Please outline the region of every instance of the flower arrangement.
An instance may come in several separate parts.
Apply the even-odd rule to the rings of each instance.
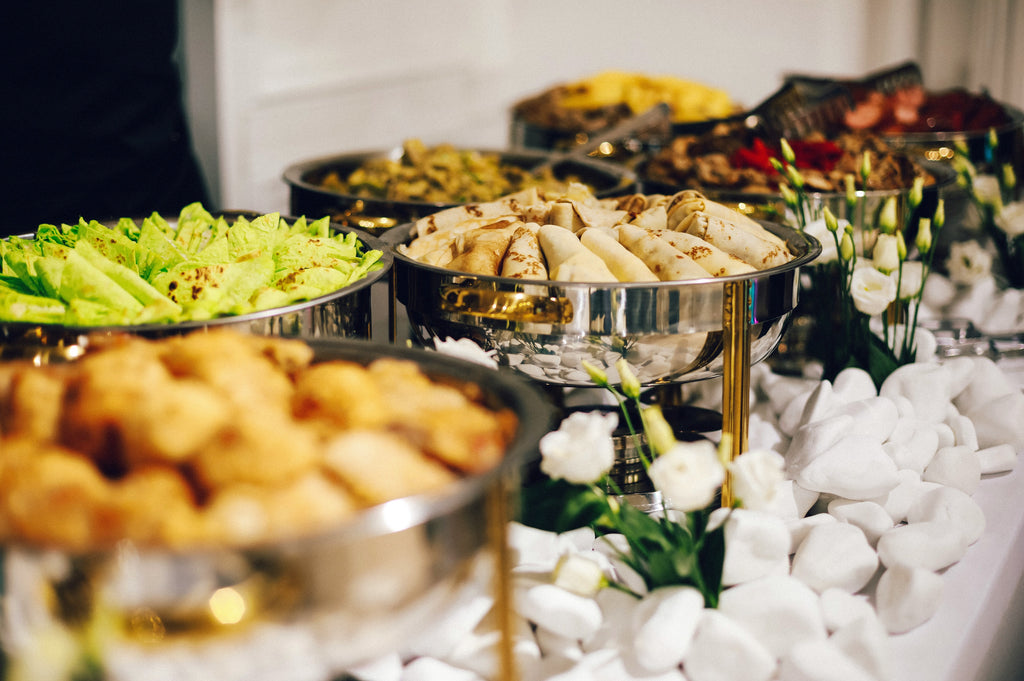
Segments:
[[[962,144],[956,146],[954,161],[959,185],[965,190],[980,215],[982,230],[991,240],[996,250],[1007,285],[1012,288],[1024,288],[1024,202],[1018,199],[1018,183],[1013,167],[1010,163],[998,164],[999,146],[997,133],[991,129],[985,140],[984,159],[991,159],[992,173],[979,173],[977,168],[971,161],[966,147]]]
[[[607,541],[623,564],[642,579],[646,589],[683,584],[700,590],[707,607],[716,607],[722,587],[722,572],[725,553],[724,521],[709,523],[723,484],[731,484],[733,507],[762,508],[770,502],[782,477],[782,457],[774,452],[752,450],[728,462],[729,441],[726,435],[719,449],[709,441],[679,442],[658,406],[641,404],[639,383],[624,359],[615,363],[622,384],[616,389],[602,370],[584,361],[584,365],[594,384],[611,392],[618,404],[619,414],[595,411],[573,413],[540,441],[542,480],[523,486],[523,523],[551,532],[564,532],[581,527],[591,526],[601,541]],[[621,415],[651,481],[662,496],[662,508],[649,513],[626,502],[609,476],[615,457],[612,435]],[[592,566],[580,565],[578,560],[566,560],[555,570],[555,582],[579,592],[608,586],[640,596],[621,579],[610,579]],[[638,426],[647,437],[644,444]]]
[[[772,159],[777,171],[786,179],[779,187],[797,228],[818,237],[824,247],[821,258],[809,268],[810,288],[818,303],[814,308],[819,315],[808,352],[823,363],[823,378],[832,380],[846,367],[866,369],[878,387],[897,367],[915,361],[917,324],[925,281],[932,268],[935,251],[935,236],[945,223],[944,203],[940,198],[930,218],[918,215],[923,196],[923,178],[918,177],[909,191],[904,220],[899,220],[896,196],[886,198],[875,215],[867,216],[865,203],[856,189],[857,176],[846,175],[845,216],[839,219],[827,205],[815,211],[807,197],[802,177],[794,164],[794,154],[784,138],[781,144],[783,159]],[[861,186],[866,187],[871,170],[870,157],[865,153],[859,172]],[[908,249],[907,235],[915,236]]]

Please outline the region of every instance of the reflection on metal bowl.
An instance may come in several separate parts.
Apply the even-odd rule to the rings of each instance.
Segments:
[[[384,238],[395,250],[394,276],[396,301],[404,305],[413,335],[425,345],[437,338],[470,338],[487,350],[495,350],[500,363],[547,385],[593,387],[582,361],[607,369],[611,381],[618,382],[615,360],[625,358],[642,384],[649,385],[694,381],[723,374],[723,294],[726,281],[744,281],[750,292],[751,363],[762,361],[776,348],[797,301],[799,268],[813,260],[822,250],[816,239],[781,225],[764,223],[765,227],[785,239],[796,258],[785,265],[752,274],[676,282],[601,284],[526,281],[511,278],[470,275],[423,264],[398,253],[397,246],[411,240],[413,224],[401,225]]]
[[[368,198],[339,192],[320,185],[322,178],[333,171],[345,178],[368,160],[389,156],[397,158],[401,155],[401,148],[390,152],[383,150],[343,154],[314,159],[293,164],[286,169],[283,176],[290,189],[290,211],[296,215],[318,215],[329,214],[334,222],[355,227],[379,235],[393,227],[459,204],[455,201],[445,202],[404,201]],[[594,195],[601,197],[629,194],[637,188],[635,175],[629,170],[614,164],[588,159],[565,159],[554,164],[552,170],[558,179],[574,177],[592,187]],[[533,168],[547,161],[551,156],[546,152],[526,150],[503,151],[493,150],[479,150],[485,154],[497,154],[501,162],[525,168]]]
[[[121,545],[112,551],[78,555],[11,544],[2,547],[2,581],[5,604],[2,636],[7,662],[0,658],[0,671],[22,656],[48,654],[61,631],[69,630],[92,643],[78,652],[98,655],[104,679],[170,678],[329,680],[357,663],[407,645],[414,634],[424,634],[445,610],[457,606],[481,569],[491,571],[493,533],[508,522],[496,500],[511,499],[521,470],[537,456],[538,440],[555,425],[556,411],[539,387],[518,377],[434,352],[348,340],[308,340],[318,360],[346,360],[366,364],[382,356],[412,360],[433,380],[470,386],[488,406],[513,411],[518,426],[499,467],[458,481],[434,493],[401,498],[366,509],[340,526],[315,535],[248,547],[171,552]]]
[[[380,250],[382,267],[362,279],[334,292],[309,300],[281,307],[238,315],[175,323],[114,326],[81,326],[12,322],[0,322],[0,359],[25,358],[53,354],[67,358],[74,358],[87,346],[90,336],[128,333],[149,338],[159,338],[183,334],[206,328],[229,327],[236,331],[263,335],[366,339],[370,338],[373,313],[371,289],[375,283],[388,281],[393,260],[390,250],[384,242],[361,230],[334,224],[333,230],[355,233],[367,249]],[[258,214],[245,211],[221,213],[250,218]]]

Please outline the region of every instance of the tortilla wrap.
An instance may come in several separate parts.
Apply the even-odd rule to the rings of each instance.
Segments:
[[[460,235],[459,240],[460,245],[459,252],[448,265],[448,269],[474,274],[498,276],[514,231],[514,227],[504,226],[498,227],[492,225],[471,230]]]
[[[538,239],[548,265],[549,279],[560,281],[579,281],[610,282],[619,281],[600,257],[582,245],[579,238],[566,228],[555,225],[542,225],[538,231]]]
[[[683,231],[687,231],[677,226],[690,215],[697,213],[701,213],[717,217],[727,222],[731,222],[741,229],[773,243],[782,248],[786,248],[785,241],[765,228],[759,223],[748,216],[723,204],[710,200],[691,189],[676,195],[668,208],[668,228]]]
[[[616,227],[620,243],[644,262],[649,269],[662,281],[674,281],[710,277],[709,273],[688,256],[651,232],[635,225],[624,224]]]
[[[712,276],[723,276],[748,273],[756,271],[754,267],[704,240],[688,233],[665,229],[652,231],[655,235],[663,239],[692,259]]]
[[[681,224],[682,230],[705,240],[760,270],[782,265],[790,260],[792,256],[787,249],[742,229],[731,223],[715,216],[702,213],[693,213]]]
[[[649,230],[663,230],[667,229],[668,215],[664,205],[654,205],[639,213],[630,223]]]
[[[501,276],[506,277],[535,280],[546,280],[548,276],[548,271],[544,261],[538,236],[539,226],[535,223],[523,223],[517,225],[513,233],[501,267]]]
[[[583,246],[600,257],[618,280],[623,282],[638,281],[659,281],[659,279],[644,262],[618,241],[616,234],[611,234],[602,229],[597,228],[584,230],[579,237]]]
[[[468,219],[457,225],[452,225],[450,228],[414,238],[409,244],[400,246],[398,251],[412,259],[426,261],[422,258],[428,253],[437,252],[441,249],[447,248],[452,249],[453,257],[462,250],[455,245],[460,235],[471,230],[491,225],[512,225],[516,218],[507,217],[498,220],[481,218],[473,219]]]
[[[531,187],[490,202],[475,203],[452,207],[423,217],[414,223],[413,233],[420,237],[439,231],[447,230],[468,220],[493,220],[505,216],[515,216],[527,207],[540,201],[536,187]]]

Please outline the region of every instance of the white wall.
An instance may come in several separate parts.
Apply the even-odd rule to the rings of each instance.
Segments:
[[[406,137],[499,149],[508,145],[508,110],[515,101],[552,85],[611,68],[678,75],[727,89],[742,105],[753,106],[779,88],[783,74],[793,71],[855,76],[908,59],[919,59],[929,78],[929,58],[945,83],[974,85],[979,75],[968,56],[972,28],[988,7],[994,19],[985,19],[986,31],[1017,24],[1017,0],[722,0],[442,0],[427,2],[380,0],[183,0],[185,62],[194,141],[218,208],[288,211],[288,189],[280,175],[290,163],[318,156],[399,145]],[[1004,61],[995,47],[985,68],[993,71]]]

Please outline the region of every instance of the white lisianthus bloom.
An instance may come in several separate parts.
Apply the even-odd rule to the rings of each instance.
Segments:
[[[1024,202],[1017,201],[1007,204],[994,218],[996,224],[1009,238],[1014,238],[1024,233]]]
[[[892,277],[879,271],[873,267],[857,267],[851,277],[850,287],[855,306],[859,311],[870,316],[881,314],[896,297],[896,282]]]
[[[982,247],[980,243],[975,240],[952,242],[950,249],[950,254],[945,263],[951,280],[955,283],[965,285],[972,285],[988,276],[991,271],[992,255]]]
[[[919,261],[905,261],[902,266],[901,270],[894,271],[890,276],[894,278],[894,280],[899,279],[899,299],[904,300],[915,298],[920,291],[923,284],[923,264]]]
[[[974,180],[973,184],[974,194],[977,200],[989,205],[1000,206],[1002,202],[1001,197],[1001,193],[998,181],[996,177],[991,175],[979,175]]]
[[[677,510],[687,512],[702,509],[712,503],[719,488],[724,480],[725,471],[718,457],[716,447],[709,441],[701,440],[696,442],[679,442],[671,449],[654,460],[649,468],[648,473],[655,488],[663,494],[668,505]]]
[[[496,350],[486,351],[472,340],[468,338],[454,339],[449,337],[442,341],[435,337],[434,341],[435,349],[440,353],[476,363],[491,368],[497,369],[499,365],[494,357]]]
[[[734,498],[741,502],[742,507],[753,510],[762,510],[769,507],[775,498],[777,487],[785,478],[783,471],[784,459],[779,453],[771,450],[752,450],[742,454],[727,465],[732,478],[732,489]]]
[[[593,412],[575,412],[562,421],[558,430],[547,433],[540,439],[539,446],[542,457],[540,466],[542,471],[552,479],[564,479],[569,482],[579,484],[591,484],[601,479],[614,465],[614,445],[611,436],[619,421],[615,413]]]
[[[833,233],[828,230],[824,218],[822,218],[808,223],[804,229],[804,232],[814,237],[821,243],[822,251],[813,264],[824,264],[838,260],[838,251]],[[838,219],[839,231],[840,235],[849,222],[843,219]]]
[[[557,586],[584,597],[592,597],[602,588],[608,585],[609,581],[600,565],[593,559],[579,553],[571,552],[562,555],[557,563],[553,573],[553,583]]]

